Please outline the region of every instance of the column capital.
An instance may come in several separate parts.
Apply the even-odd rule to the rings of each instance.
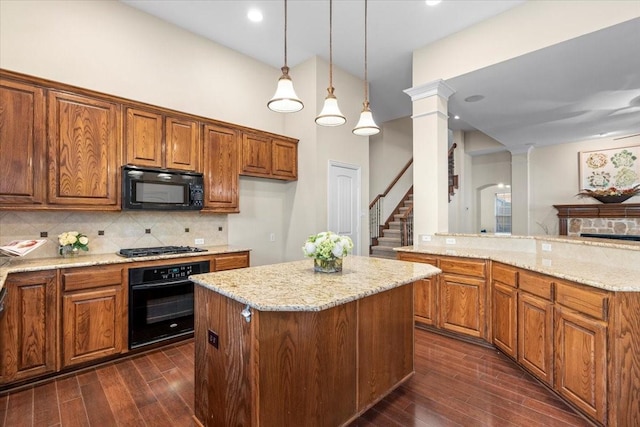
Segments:
[[[524,146],[510,147],[508,149],[512,155],[512,156],[525,154],[527,155],[531,153],[531,152],[535,148],[531,145],[526,145]]]
[[[410,96],[413,102],[425,98],[435,95],[437,95],[447,100],[451,95],[455,93],[455,90],[442,79],[439,79],[434,81],[410,88],[404,90],[405,93]]]

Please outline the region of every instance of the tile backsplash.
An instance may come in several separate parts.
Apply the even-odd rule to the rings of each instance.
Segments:
[[[195,239],[204,239],[204,245],[226,245],[228,241],[227,215],[202,214],[198,212],[131,212],[73,212],[51,211],[6,211],[0,213],[0,246],[17,239],[36,239],[47,238],[49,242],[26,256],[26,258],[43,258],[57,256],[58,243],[57,236],[66,231],[77,231],[87,235],[89,239],[89,251],[95,254],[116,252],[123,248],[163,246],[168,245],[201,246],[195,244]],[[40,237],[43,232],[47,233],[49,237]]]

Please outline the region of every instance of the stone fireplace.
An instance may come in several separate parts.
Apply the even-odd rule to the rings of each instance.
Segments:
[[[558,210],[559,226],[559,235],[578,236],[582,234],[591,234],[640,236],[640,204],[627,203],[629,204],[616,203],[614,204],[589,204],[567,205],[553,205]]]

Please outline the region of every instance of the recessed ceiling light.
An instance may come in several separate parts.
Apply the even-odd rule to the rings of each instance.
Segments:
[[[250,9],[247,14],[248,19],[253,22],[261,22],[263,19],[263,15],[261,11],[257,9],[253,8],[255,9]]]
[[[459,120],[460,118],[460,116],[456,115],[454,117],[455,120]]]
[[[477,102],[483,100],[484,98],[484,96],[480,95],[473,95],[464,99],[465,102],[469,102],[469,103],[473,102]]]
[[[442,0],[426,0],[426,4],[429,6],[434,6],[442,2],[440,1]]]

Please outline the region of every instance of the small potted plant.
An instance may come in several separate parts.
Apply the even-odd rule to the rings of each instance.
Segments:
[[[353,248],[353,241],[347,236],[342,236],[329,231],[310,236],[303,247],[303,252],[306,256],[314,259],[314,271],[327,273],[338,272],[342,271],[342,261]]]
[[[59,246],[59,254],[64,257],[68,257],[77,256],[80,250],[84,251],[88,251],[88,246],[89,240],[87,236],[83,234],[76,231],[70,231],[62,233],[58,236]]]

